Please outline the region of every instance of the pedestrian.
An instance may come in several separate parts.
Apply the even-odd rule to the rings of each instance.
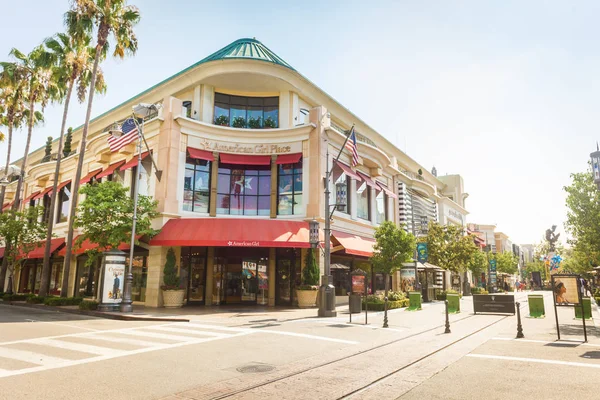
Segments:
[[[509,292],[509,288],[510,289],[508,284],[505,280],[504,284],[504,288],[505,292]]]
[[[532,279],[530,279],[530,282],[531,290],[534,291],[534,280]]]
[[[518,292],[520,288],[520,282],[517,280],[515,283],[516,292]]]

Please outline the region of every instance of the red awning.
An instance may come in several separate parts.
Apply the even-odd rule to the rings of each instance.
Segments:
[[[359,176],[364,180],[367,185],[377,190],[381,189],[380,188],[369,176],[361,172],[358,172]]]
[[[352,234],[336,231],[332,231],[332,235],[335,240],[342,246],[347,254],[369,257],[373,256],[373,247],[375,244],[375,240],[373,239],[366,238]]]
[[[271,161],[271,156],[264,156],[244,155],[240,155],[228,154],[220,153],[220,159],[222,163],[241,165],[270,165]]]
[[[71,180],[70,180],[63,182],[57,186],[57,193],[71,182]],[[47,194],[50,196],[52,195],[52,190]]]
[[[348,166],[339,161],[335,161],[336,163],[344,172],[347,175],[359,181],[362,181],[362,178]]]
[[[383,184],[379,182],[376,182],[379,187],[382,190],[390,197],[395,199],[399,198],[398,197],[395,193],[391,191]]]
[[[35,259],[39,259],[44,257],[45,245],[45,240],[37,243],[37,247],[31,251],[26,255],[22,253],[20,255],[21,258]],[[65,244],[65,238],[57,238],[51,239],[51,243],[50,250],[51,254],[53,253],[60,247]]]
[[[80,236],[78,236],[73,240],[72,254],[80,255],[84,253],[88,250],[95,249],[99,246],[97,245],[99,244],[90,242],[87,238],[81,245],[79,248],[75,248],[75,244],[77,240]],[[120,244],[117,248],[122,251],[127,251],[131,248],[129,242]],[[64,257],[66,254],[66,247],[58,251],[58,255]],[[142,235],[137,235],[136,240],[140,239]]]
[[[225,218],[203,218],[185,219],[171,219],[163,227],[160,233],[150,241],[150,245],[157,246],[206,246],[229,247],[281,247],[310,248],[308,224],[302,221],[268,220]]]
[[[212,152],[188,147],[187,150],[191,158],[209,161],[214,161],[214,157]]]
[[[44,197],[47,194],[52,190],[52,187],[48,187],[50,188],[47,188],[39,194],[34,197],[33,200],[37,200]]]
[[[110,175],[119,167],[126,162],[124,161],[126,160],[122,160],[112,164],[99,174],[96,177],[96,179],[100,179]]]
[[[24,199],[23,203],[25,204],[29,202],[33,197],[37,196],[40,192],[41,191],[36,191],[32,193],[31,193],[28,197]]]
[[[7,203],[3,204],[2,211],[4,211],[10,208],[14,203],[14,201],[11,202]]]
[[[120,167],[120,171],[124,171],[138,165],[138,155],[135,155],[132,159],[122,166]],[[144,160],[149,154],[148,150],[147,152],[142,153],[141,156],[141,160]]]
[[[301,158],[302,154],[301,153],[297,153],[293,154],[278,155],[275,163],[279,165],[284,164],[294,164],[299,162]]]
[[[97,174],[103,169],[99,168],[88,173],[85,177],[80,180],[80,185],[83,185],[89,183],[93,177],[97,175]]]

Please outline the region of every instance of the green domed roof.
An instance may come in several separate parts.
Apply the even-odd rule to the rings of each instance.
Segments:
[[[269,62],[283,66],[290,69],[295,70],[290,65],[278,56],[259,41],[255,39],[243,38],[235,41],[223,48],[203,59],[196,64],[201,64],[206,62],[229,59],[250,59]]]

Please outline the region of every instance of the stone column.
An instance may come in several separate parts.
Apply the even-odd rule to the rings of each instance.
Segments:
[[[268,306],[275,306],[275,292],[276,260],[276,248],[269,248],[268,275]]]
[[[309,188],[310,198],[306,199],[306,210],[307,216],[319,218],[317,219],[325,218],[324,209],[324,192],[323,179],[325,176],[326,167],[327,139],[325,128],[329,123],[329,118],[327,118],[327,108],[320,106],[310,110],[309,118],[311,123],[317,126],[309,133],[308,155],[303,161],[307,163],[309,172],[307,177],[303,177],[305,183]]]
[[[217,199],[218,176],[219,160],[219,154],[216,152],[213,153],[214,160],[211,167],[211,183],[209,205],[209,215],[212,217],[216,217]]]
[[[73,297],[74,296],[78,295],[74,293],[75,284],[77,277],[77,256],[71,257],[70,274],[68,284],[67,293],[69,294],[73,294]]]
[[[206,279],[205,286],[206,287],[205,294],[205,305],[212,305],[213,296],[214,260],[214,247],[207,247]]]
[[[164,120],[160,127],[158,141],[158,148],[155,155],[158,169],[162,171],[163,174],[160,182],[156,182],[155,193],[160,193],[162,196],[157,196],[159,213],[178,214],[179,208],[177,197],[177,191],[179,176],[179,168],[181,133],[180,125],[173,119],[181,115],[182,109],[182,104],[181,100],[171,97],[167,97],[163,102],[163,111],[162,113]]]
[[[270,202],[270,218],[277,218],[277,188],[278,190],[277,177],[278,167],[276,163],[277,155],[271,155],[271,179]]]
[[[149,250],[146,295],[145,305],[151,307],[162,307],[163,303],[160,287],[163,281],[163,270],[166,259],[167,247],[155,246],[151,246]]]

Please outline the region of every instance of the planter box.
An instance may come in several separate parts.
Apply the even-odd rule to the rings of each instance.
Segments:
[[[591,310],[591,301],[590,297],[583,297],[582,302],[583,300],[583,306],[585,318],[587,320],[592,319]],[[579,305],[574,307],[575,313],[575,318],[577,319],[581,319],[582,317],[582,313],[581,306]]]
[[[459,313],[460,311],[460,298],[458,294],[454,294],[448,293],[446,297],[446,299],[448,302],[448,312],[451,313]]]
[[[185,293],[185,290],[163,290],[163,304],[165,308],[181,308],[183,305]]]
[[[316,302],[319,291],[317,290],[296,290],[296,297],[298,301],[298,306],[301,308],[309,308],[316,307]]]
[[[544,300],[543,295],[529,294],[528,297],[529,310],[531,318],[545,318],[545,313]]]

